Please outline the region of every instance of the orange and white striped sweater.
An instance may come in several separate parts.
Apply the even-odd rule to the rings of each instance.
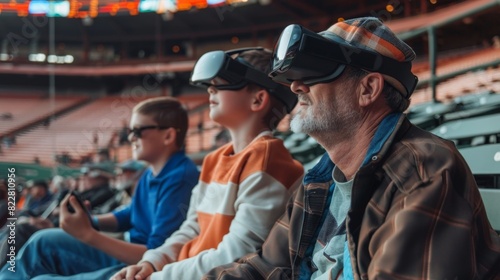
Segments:
[[[301,183],[304,171],[300,163],[294,160],[284,146],[282,141],[267,135],[257,138],[238,154],[233,155],[233,146],[228,144],[207,155],[203,163],[199,182],[193,191],[186,220],[177,231],[172,234],[161,247],[147,251],[141,260],[151,262],[159,272],[151,274],[151,279],[197,279],[214,267],[231,262],[249,253],[257,251],[261,246],[275,222],[283,213],[287,202],[293,192]]]

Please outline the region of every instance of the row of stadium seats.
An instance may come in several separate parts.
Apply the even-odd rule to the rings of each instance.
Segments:
[[[114,133],[120,130],[124,121],[128,123],[131,113],[131,108],[147,97],[128,97],[118,96],[116,97],[104,97],[84,105],[56,119],[46,126],[42,125],[17,135],[15,144],[8,149],[4,149],[0,157],[0,161],[9,162],[33,162],[34,157],[38,157],[42,164],[51,165],[55,164],[54,155],[66,152],[75,160],[93,153],[100,148],[107,147]],[[206,107],[190,119],[189,131],[188,145],[194,145],[199,139],[195,133],[199,130],[199,123],[205,123],[208,118],[208,107]],[[204,95],[192,96],[188,95],[180,98],[189,110],[206,104],[208,97]],[[197,145],[196,150],[209,146],[213,142],[206,136],[206,143]],[[22,114],[31,115],[30,106],[23,107]],[[24,99],[24,102],[31,104],[30,99]],[[57,98],[55,104],[59,104]],[[12,98],[8,101],[16,99]]]
[[[440,82],[435,89],[437,94],[436,99],[442,101],[450,100],[456,97],[482,91],[487,91],[500,92],[500,68],[489,68],[488,69],[474,72],[470,72],[462,75],[459,75],[446,81]],[[430,87],[420,89],[416,90],[412,96],[412,104],[422,103],[430,100],[432,95]],[[498,51],[500,54],[500,49]]]
[[[500,60],[500,48],[490,47],[489,48],[469,51],[456,56],[452,56],[451,58],[441,58],[437,60],[437,64],[436,75],[440,76],[443,75],[448,74],[461,69],[465,69],[489,63],[496,60]],[[429,62],[426,60],[414,64],[412,68],[414,72],[419,78],[419,80],[428,80],[430,76]],[[490,78],[487,72],[483,77],[486,79]]]
[[[85,101],[88,97],[71,96],[65,97],[55,97],[54,108],[52,108],[51,101],[49,98],[38,96],[25,96],[19,97],[5,96],[1,96],[0,109],[0,113],[5,116],[10,115],[10,117],[0,119],[0,136],[8,135],[14,131],[35,122],[48,118],[53,112],[57,113],[70,108]]]

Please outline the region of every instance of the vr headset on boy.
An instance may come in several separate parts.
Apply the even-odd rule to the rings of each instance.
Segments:
[[[404,92],[400,92],[405,98],[409,98],[417,85],[418,79],[411,71],[411,62],[401,62],[366,49],[358,48],[348,45],[341,39],[329,32],[315,33],[297,24],[293,24],[284,29],[274,49],[271,72],[269,76],[276,82],[290,85],[294,80],[299,80],[308,85],[333,81],[341,75],[347,65],[363,69],[369,72],[377,72],[382,74],[393,84],[398,82],[402,85]]]
[[[220,90],[238,90],[246,86],[250,82],[258,85],[264,88],[273,96],[284,104],[288,113],[294,108],[297,102],[297,97],[288,87],[275,83],[264,73],[255,69],[248,63],[240,57],[232,58],[231,55],[238,54],[245,51],[254,50],[263,50],[263,48],[245,48],[226,51],[217,50],[206,53],[199,58],[195,65],[191,75],[190,82],[193,85],[205,88],[213,86],[211,82],[214,78],[218,77],[228,82],[228,84],[214,86]]]

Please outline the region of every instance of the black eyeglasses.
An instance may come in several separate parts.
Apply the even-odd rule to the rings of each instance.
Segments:
[[[137,127],[132,129],[128,129],[128,135],[129,137],[132,135],[136,137],[137,138],[141,138],[142,134],[142,133],[144,130],[153,129],[157,129],[161,130],[162,129],[167,129],[171,127],[158,126],[156,125],[149,125],[151,126],[147,126]]]

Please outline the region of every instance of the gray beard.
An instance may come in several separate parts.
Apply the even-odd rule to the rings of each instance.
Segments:
[[[292,118],[290,124],[291,130],[296,133],[305,133],[313,137],[317,140],[322,142],[324,141],[328,142],[335,141],[351,137],[361,118],[358,112],[352,111],[348,109],[342,112],[335,112],[332,110],[328,110],[322,106],[318,111],[323,112],[315,117],[310,111],[300,112],[302,111],[297,112]],[[310,108],[305,109],[309,110]]]

